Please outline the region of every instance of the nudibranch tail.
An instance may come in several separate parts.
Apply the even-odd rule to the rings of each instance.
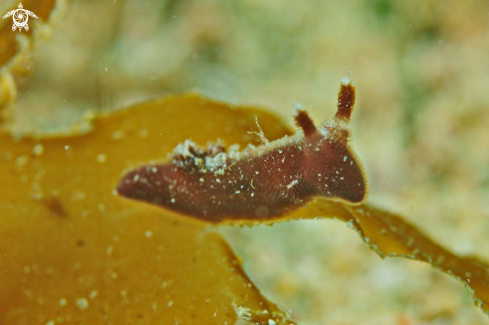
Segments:
[[[359,204],[365,200],[368,190],[367,179],[359,160],[348,142],[350,135],[348,125],[355,99],[355,89],[349,77],[343,78],[338,97],[338,110],[333,120],[317,127],[303,108],[296,104],[294,114],[295,122],[303,131],[292,136],[268,142],[256,147],[250,146],[242,151],[238,151],[238,146],[231,146],[227,148],[220,144],[210,143],[205,147],[201,147],[188,140],[178,146],[170,156],[170,162],[140,167],[126,174],[119,183],[117,190],[121,196],[154,204],[173,211],[211,222],[219,222],[223,220],[267,220],[282,216],[293,210],[303,206],[317,196],[350,204]]]

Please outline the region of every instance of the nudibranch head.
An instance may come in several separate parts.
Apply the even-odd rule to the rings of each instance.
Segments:
[[[303,130],[292,136],[268,142],[260,130],[263,144],[257,147],[249,147],[240,152],[236,146],[232,146],[227,149],[221,144],[208,144],[207,148],[199,147],[189,140],[178,146],[170,156],[171,160],[164,164],[143,166],[130,172],[123,177],[117,189],[118,193],[125,197],[155,204],[174,211],[208,221],[217,222],[228,219],[268,219],[281,216],[304,205],[317,196],[352,204],[359,204],[365,200],[368,190],[367,179],[360,162],[349,143],[350,134],[348,125],[355,100],[355,88],[349,77],[343,78],[338,97],[338,109],[334,118],[323,125],[316,127],[306,111],[300,106],[296,105],[294,112],[295,123]]]
[[[301,109],[295,109],[295,121],[304,131],[304,140],[303,144],[304,158],[304,177],[307,183],[314,184],[316,195],[322,196],[352,204],[358,204],[364,201],[368,193],[367,177],[360,162],[349,143],[350,138],[349,123],[355,100],[355,88],[349,75],[343,78],[338,95],[338,111],[333,119],[316,128],[305,110]]]

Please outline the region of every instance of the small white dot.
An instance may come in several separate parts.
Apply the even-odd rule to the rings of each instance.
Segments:
[[[98,294],[99,293],[95,290],[94,290],[89,294],[89,298],[92,299],[96,298]]]
[[[42,154],[44,152],[44,148],[42,144],[38,143],[40,144],[36,144],[33,149],[33,153],[38,156]]]
[[[88,300],[85,298],[79,298],[75,300],[75,303],[78,308],[78,309],[82,310],[86,310],[89,306]]]
[[[107,156],[104,154],[99,154],[96,159],[98,163],[105,163],[107,159]]]
[[[141,129],[139,133],[140,137],[142,138],[146,138],[148,135],[148,131],[145,129]]]

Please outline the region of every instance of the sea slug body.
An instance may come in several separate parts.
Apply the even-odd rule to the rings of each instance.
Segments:
[[[348,142],[350,137],[349,122],[355,99],[355,88],[348,77],[344,77],[338,95],[338,109],[334,118],[323,125],[316,127],[306,111],[300,107],[296,107],[294,114],[295,122],[301,129],[295,135],[269,142],[256,147],[251,146],[239,152],[237,144],[227,148],[219,144],[209,144],[206,148],[200,147],[188,140],[178,145],[170,156],[169,163],[144,166],[131,171],[122,178],[117,189],[119,195],[129,198],[146,202],[187,215],[212,222],[234,219],[271,219],[303,206],[317,196],[352,204],[358,204],[364,201],[368,191],[367,180],[361,164]]]

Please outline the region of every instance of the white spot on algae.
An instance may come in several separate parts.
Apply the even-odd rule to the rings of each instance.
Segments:
[[[85,193],[78,190],[75,190],[70,199],[73,202],[77,201],[81,201],[85,199],[86,198],[86,194]]]
[[[242,319],[245,320],[250,321],[252,320],[251,316],[252,316],[250,308],[247,308],[242,306],[238,306],[234,303],[233,302],[233,306],[237,316]]]
[[[75,301],[75,303],[79,310],[83,310],[81,311],[88,309],[89,305],[89,303],[87,299],[85,298],[77,298]]]
[[[44,149],[43,145],[39,143],[40,144],[36,144],[33,148],[33,154],[37,155],[37,156],[41,155],[44,151]]]
[[[270,325],[276,325],[276,322],[274,320],[270,319],[269,318],[268,323]]]
[[[139,133],[140,137],[142,138],[146,138],[148,135],[148,131],[145,129],[141,129]]]
[[[24,167],[27,163],[29,159],[28,156],[24,155],[23,156],[19,156],[15,161],[15,164],[16,168],[20,168]]]
[[[104,154],[99,154],[96,159],[98,163],[105,163],[107,159],[107,156]]]
[[[118,140],[122,139],[125,135],[124,131],[118,130],[119,131],[114,131],[111,135],[111,139],[114,140]]]
[[[407,245],[408,247],[412,246],[412,245],[414,242],[414,238],[413,237],[409,237],[408,240]]]
[[[89,294],[89,298],[92,299],[96,298],[98,294],[99,293],[95,290],[94,290]]]
[[[59,305],[62,306],[66,306],[67,304],[67,300],[65,298],[61,298],[59,301]]]
[[[146,238],[150,238],[153,237],[153,232],[149,230],[146,230],[145,235]]]
[[[108,246],[106,250],[106,255],[107,257],[111,257],[112,255],[112,251],[113,253],[114,247],[112,246]]]

